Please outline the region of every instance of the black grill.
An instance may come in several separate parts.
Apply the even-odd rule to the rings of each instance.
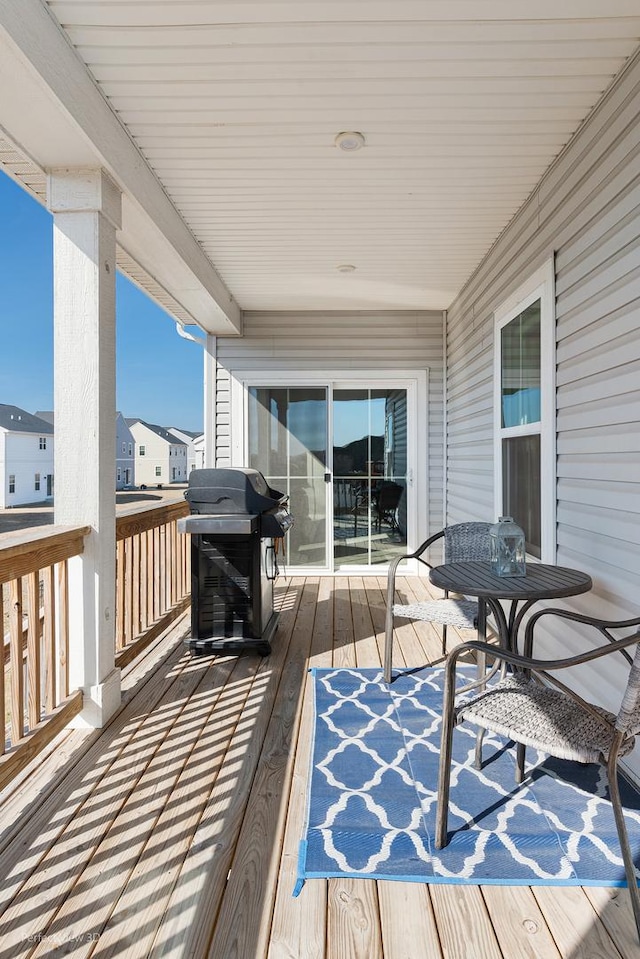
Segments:
[[[269,487],[259,471],[244,469],[207,469],[192,471],[185,496],[190,505],[192,515],[178,522],[179,531],[191,534],[192,594],[191,637],[186,641],[193,652],[232,652],[255,646],[264,656],[270,652],[272,638],[277,625],[277,615],[273,607],[273,585],[277,572],[274,539],[283,537],[294,521],[286,508],[287,496]]]

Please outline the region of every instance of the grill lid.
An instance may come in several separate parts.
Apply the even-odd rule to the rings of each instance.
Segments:
[[[270,487],[261,473],[254,469],[240,468],[193,469],[189,476],[189,486],[185,493],[185,497],[189,503],[192,513],[222,514],[239,513],[261,514],[277,506],[284,505],[287,499],[286,495]]]

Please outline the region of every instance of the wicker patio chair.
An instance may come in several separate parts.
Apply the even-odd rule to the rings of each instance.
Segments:
[[[523,781],[526,746],[531,746],[557,758],[584,763],[600,763],[605,767],[635,920],[640,939],[640,891],[623,815],[617,776],[617,760],[631,751],[640,728],[640,617],[623,621],[605,621],[560,609],[548,608],[530,617],[525,633],[524,656],[481,642],[465,643],[453,650],[447,659],[443,709],[435,847],[442,848],[449,842],[447,833],[452,739],[455,725],[464,721],[514,741],[517,745],[516,782]],[[617,715],[584,700],[551,673],[614,654],[620,654],[627,663],[628,679]],[[541,619],[550,615],[598,631],[606,640],[606,644],[578,655],[556,660],[532,659],[534,630]],[[512,671],[491,688],[481,689],[481,679],[455,691],[456,666],[460,655],[471,649],[510,666]],[[634,657],[626,649],[636,645]]]
[[[394,621],[395,617],[431,622],[442,626],[442,655],[446,653],[447,626],[479,630],[479,638],[485,639],[484,620],[479,622],[479,605],[477,600],[449,598],[446,592],[444,598],[413,604],[399,604],[395,602],[395,583],[398,566],[405,559],[415,558],[431,569],[431,565],[423,556],[430,546],[440,539],[444,540],[444,563],[490,560],[489,522],[467,522],[449,526],[430,537],[413,553],[396,558],[390,566],[388,575],[384,663],[384,674],[386,682],[391,682]]]

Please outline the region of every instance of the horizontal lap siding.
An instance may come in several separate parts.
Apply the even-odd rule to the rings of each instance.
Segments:
[[[598,615],[624,618],[640,612],[640,123],[640,61],[637,57],[552,169],[483,262],[449,311],[447,337],[448,365],[447,416],[448,422],[447,521],[493,518],[493,310],[554,252],[556,269],[557,373],[557,563],[586,569],[594,579],[594,591],[571,602],[573,606]],[[619,702],[620,674],[614,667],[593,669],[585,667],[579,681],[586,694],[612,707]],[[544,638],[547,648],[578,649],[579,637],[563,629],[561,634],[551,633]],[[640,774],[640,759],[630,764]]]
[[[425,421],[423,411],[419,412],[419,428],[428,428],[429,525],[431,530],[441,529],[443,512],[443,350],[442,315],[438,312],[403,312],[369,313],[267,313],[249,312],[244,314],[244,337],[221,337],[217,339],[217,357],[218,361],[216,414],[217,418],[216,443],[217,464],[221,466],[230,463],[230,374],[234,372],[289,370],[293,373],[304,371],[343,371],[347,380],[350,371],[366,369],[396,372],[401,376],[405,370],[429,370],[429,423]]]

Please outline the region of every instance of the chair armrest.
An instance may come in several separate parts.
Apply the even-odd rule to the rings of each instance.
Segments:
[[[425,541],[412,553],[403,555],[395,558],[392,562],[388,571],[387,594],[387,606],[393,605],[395,593],[395,581],[398,567],[404,560],[416,558],[429,568],[432,568],[430,564],[421,558],[422,555],[434,541],[444,537],[444,531],[440,531],[430,537]]]
[[[550,615],[573,622],[592,627],[598,631],[610,643],[615,643],[617,638],[610,632],[615,629],[627,629],[635,627],[640,628],[640,617],[624,620],[604,620],[569,610],[553,607],[548,607],[533,614],[528,621],[525,632],[524,652],[525,656],[530,657],[533,650],[533,635],[535,627],[542,618]]]
[[[484,653],[493,658],[503,662],[536,672],[543,672],[567,668],[592,661],[612,652],[621,651],[632,645],[640,643],[640,630],[630,636],[615,640],[611,640],[605,645],[574,656],[557,659],[537,659],[506,650],[502,647],[478,641],[471,641],[461,644],[453,649],[447,659],[455,665],[460,655],[467,651],[473,650]]]

